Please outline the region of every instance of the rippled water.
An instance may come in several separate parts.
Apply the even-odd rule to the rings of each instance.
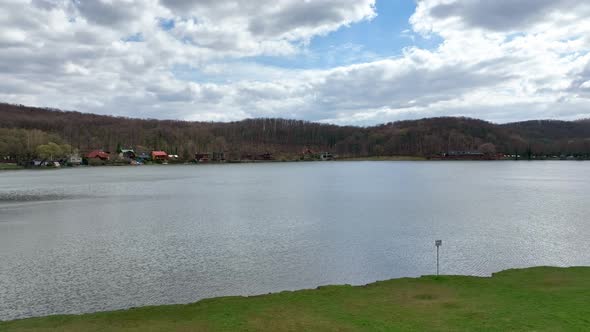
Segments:
[[[330,163],[299,163],[63,169],[54,171],[0,172],[0,320],[63,313],[79,313],[146,305],[193,302],[206,297],[255,294],[314,287],[326,284],[363,284],[383,279],[435,273],[434,239],[442,239],[441,273],[483,275],[504,269],[541,265],[569,266],[590,264],[590,162],[334,162]]]

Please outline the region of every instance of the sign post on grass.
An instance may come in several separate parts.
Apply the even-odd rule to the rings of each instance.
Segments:
[[[435,244],[437,251],[437,277],[439,274],[439,247],[442,246],[442,240],[437,240],[436,239]]]

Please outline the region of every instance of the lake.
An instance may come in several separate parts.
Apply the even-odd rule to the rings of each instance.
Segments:
[[[543,265],[562,266],[590,265],[590,162],[502,162],[333,162],[79,168],[44,171],[20,171],[0,172],[0,320],[55,314],[92,312],[148,305],[195,302],[199,299],[227,295],[247,295],[315,287],[328,284],[363,284],[385,279],[436,273],[435,239],[441,239],[441,273],[485,276],[504,269]]]

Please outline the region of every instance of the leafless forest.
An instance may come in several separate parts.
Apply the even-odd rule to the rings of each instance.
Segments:
[[[296,156],[305,150],[330,152],[342,157],[394,156],[430,156],[450,151],[485,150],[489,152],[528,155],[574,155],[586,158],[590,155],[590,120],[560,121],[539,120],[506,124],[495,124],[476,119],[447,117],[395,122],[371,127],[340,126],[285,119],[254,119],[225,123],[123,118],[6,104],[0,104],[0,155],[20,160],[34,158],[38,152],[38,146],[51,142],[69,147],[82,153],[95,149],[114,151],[117,146],[131,147],[138,151],[162,150],[179,155],[187,161],[198,152],[224,151],[229,159],[238,159],[245,153],[271,153],[276,156],[288,158]]]

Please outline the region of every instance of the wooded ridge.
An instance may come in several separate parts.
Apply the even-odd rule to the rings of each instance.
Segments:
[[[590,155],[590,120],[570,121],[538,120],[504,124],[497,124],[475,119],[459,117],[443,117],[393,122],[369,127],[341,126],[304,121],[270,118],[250,119],[233,122],[192,122],[172,120],[137,119],[5,104],[0,104],[0,156],[9,156],[20,160],[35,157],[39,152],[38,146],[51,143],[83,153],[93,150],[115,151],[119,147],[129,147],[139,151],[162,150],[179,155],[185,160],[192,159],[195,153],[204,152],[224,151],[228,159],[238,159],[245,154],[271,153],[278,158],[294,158],[304,150],[325,151],[344,157],[397,156],[420,156],[427,157],[455,151],[481,151],[487,153],[497,153],[548,156],[574,155],[586,158]]]

